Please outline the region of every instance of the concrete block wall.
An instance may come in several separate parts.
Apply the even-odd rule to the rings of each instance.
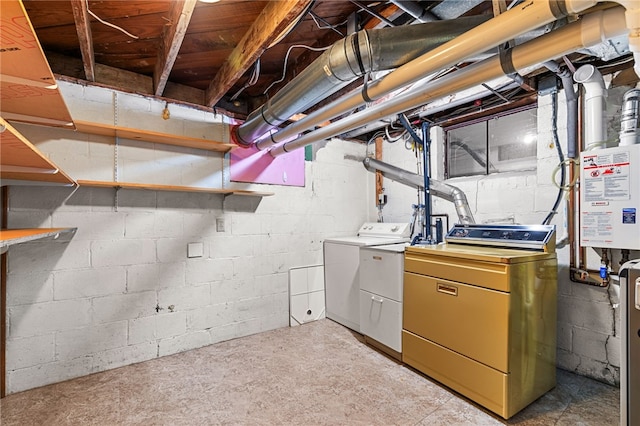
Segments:
[[[8,306],[7,391],[11,393],[279,327],[289,325],[288,272],[290,268],[322,263],[322,241],[328,237],[354,234],[363,222],[370,219],[372,184],[360,162],[349,159],[364,157],[364,146],[335,139],[318,151],[315,161],[305,163],[307,185],[303,188],[252,185],[240,186],[275,192],[271,197],[239,197],[214,194],[121,190],[111,188],[10,186],[9,227],[78,227],[77,232],[70,241],[53,240],[39,241],[11,247],[8,254],[7,302]],[[24,125],[21,130],[49,156],[71,168],[73,178],[98,179],[105,169],[75,168],[72,162],[93,161],[91,140],[94,136],[78,134],[74,140],[65,133]],[[180,167],[181,149],[167,150],[160,167],[153,149],[142,148],[140,158],[152,165],[154,181]],[[188,156],[202,156],[203,162],[195,161],[198,175],[223,174],[225,158],[185,148]],[[96,88],[71,87],[84,95],[88,110],[98,113],[111,97]],[[200,111],[185,109],[172,110],[172,116],[201,124]],[[187,258],[188,243],[202,243],[203,257]],[[225,231],[216,231],[216,219],[223,219]],[[83,154],[76,159],[72,146],[78,146]]]
[[[535,224],[541,223],[554,203],[558,191],[550,178],[558,160],[551,133],[551,95],[545,95],[538,98],[537,170],[505,173],[478,177],[467,177],[444,180],[444,138],[442,129],[431,128],[432,177],[462,189],[465,193],[477,223],[497,222],[508,223]],[[569,278],[569,248],[557,249],[558,259],[558,322],[557,365],[561,368],[611,384],[619,384],[620,346],[620,322],[618,309],[619,297],[619,286],[614,284],[604,289],[571,282]],[[417,202],[416,191],[385,179],[384,185],[389,202],[382,212],[386,221],[406,221],[411,214],[411,205]],[[415,154],[397,143],[383,145],[383,160],[411,171],[416,171]],[[628,88],[619,88],[609,92],[607,115],[610,129],[620,127],[612,121],[618,119],[622,96]],[[563,91],[558,94],[558,133],[561,144],[566,154],[566,105]],[[449,214],[450,224],[458,222],[453,205],[445,200],[433,198],[433,213]],[[557,241],[566,236],[566,208],[562,203],[552,222],[557,228]],[[594,251],[589,249],[590,260],[598,262],[589,266],[595,268],[599,267],[599,260]],[[616,138],[615,133],[609,135],[611,140]]]

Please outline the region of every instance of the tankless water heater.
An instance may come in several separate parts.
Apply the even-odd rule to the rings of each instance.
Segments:
[[[580,169],[581,201],[580,205],[581,215],[580,242],[583,247],[606,247],[635,250],[640,249],[640,220],[639,216],[640,206],[640,144],[630,145],[585,152],[581,153]]]

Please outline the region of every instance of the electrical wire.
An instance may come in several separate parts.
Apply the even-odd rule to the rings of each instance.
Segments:
[[[564,166],[565,160],[564,154],[563,154],[558,135],[557,126],[557,92],[553,92],[552,97],[552,130],[553,140],[558,153],[559,163],[561,166],[561,181],[556,199],[551,210],[542,222],[543,225],[549,225],[553,217],[557,212],[558,207],[562,199],[564,191],[562,188],[565,184],[566,178],[566,171]]]
[[[309,50],[316,51],[324,51],[330,48],[332,46],[321,47],[323,48],[317,48],[305,45],[300,44],[296,44],[289,47],[285,56],[282,75],[281,78],[273,82],[264,90],[263,95],[267,95],[268,91],[275,85],[285,80],[286,75],[288,59],[291,52],[293,48],[305,48]]]
[[[130,37],[134,39],[139,39],[139,37],[132,34],[120,27],[114,24],[108,22],[102,19],[89,9],[89,5],[88,0],[85,0],[86,4],[87,12],[89,14],[101,23],[105,25],[118,30]]]
[[[313,11],[309,11],[309,14],[315,23],[319,30],[320,29],[330,29],[334,31],[339,34],[340,34],[341,38],[346,36],[340,31],[337,28],[344,25],[349,21],[347,20],[346,20],[338,24],[334,25],[329,24],[325,19],[319,16],[315,13]],[[326,24],[325,26],[321,26],[318,20],[319,20]]]
[[[256,61],[251,75],[247,82],[243,86],[243,87],[236,92],[230,99],[230,101],[236,100],[239,95],[247,88],[251,86],[255,85],[258,80],[260,73],[260,59],[259,57],[257,61]]]

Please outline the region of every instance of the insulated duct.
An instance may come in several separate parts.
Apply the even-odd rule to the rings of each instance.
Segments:
[[[471,224],[475,223],[473,216],[464,193],[458,188],[430,178],[429,183],[429,187],[431,195],[453,202],[460,222],[462,224]],[[383,176],[395,181],[420,190],[424,190],[424,180],[423,176],[371,158],[364,158],[363,163],[368,171],[374,172],[379,171]]]
[[[367,30],[356,32],[336,42],[309,66],[283,88],[271,99],[248,116],[246,122],[234,129],[231,134],[237,144],[247,147],[258,138],[296,114],[305,110],[339,90],[366,73],[396,68],[449,41],[489,19],[489,15],[483,15],[416,25]]]
[[[293,141],[282,144],[272,149],[271,153],[274,157],[317,141],[326,139],[356,128],[372,121],[415,108],[432,100],[487,82],[504,75],[504,61],[498,56],[494,56],[437,79],[412,92],[402,94],[384,102],[351,115],[304,135]],[[584,16],[579,20],[509,50],[506,55],[510,60],[507,67],[519,71],[552,59],[601,42],[602,40],[623,35],[627,33],[624,17],[624,8],[616,7],[601,11],[597,11]],[[346,99],[356,99],[361,93],[351,93]],[[335,109],[341,109],[338,104]]]
[[[374,101],[394,91],[419,80],[428,74],[439,71],[493,48],[520,35],[566,16],[567,14],[580,12],[595,4],[596,0],[557,0],[539,1],[533,0],[519,4],[492,19],[470,30],[450,41],[405,64],[359,91],[355,91],[328,105],[315,111],[304,118],[273,134],[261,137],[256,144],[260,149],[264,148],[263,143],[268,143],[270,139],[273,144],[278,144],[297,136],[301,132],[340,115],[351,112],[358,107],[368,102]],[[505,74],[509,74],[513,71],[507,54],[504,65],[509,68]]]

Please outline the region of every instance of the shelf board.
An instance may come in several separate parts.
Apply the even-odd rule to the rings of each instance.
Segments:
[[[185,186],[137,183],[117,182],[104,181],[82,180],[77,180],[78,186],[125,189],[162,191],[189,192],[211,193],[229,195],[252,196],[270,196],[275,194],[271,192],[265,192],[244,190],[220,188],[208,188]]]
[[[50,237],[59,238],[57,237],[63,234],[74,234],[77,228],[27,228],[23,229],[4,229],[0,230],[0,252],[5,252],[8,247],[12,245],[18,244]]]
[[[6,129],[0,133],[1,154],[0,159],[0,178],[5,179],[58,183],[70,185],[75,184],[74,180],[60,169],[52,162],[47,158],[30,142],[19,132],[0,116],[0,125]]]
[[[146,141],[156,143],[200,149],[219,152],[227,152],[236,145],[232,144],[185,136],[174,135],[147,130],[136,129],[106,124],[74,120],[75,127],[78,131],[86,133],[107,136],[118,137],[128,139]]]

